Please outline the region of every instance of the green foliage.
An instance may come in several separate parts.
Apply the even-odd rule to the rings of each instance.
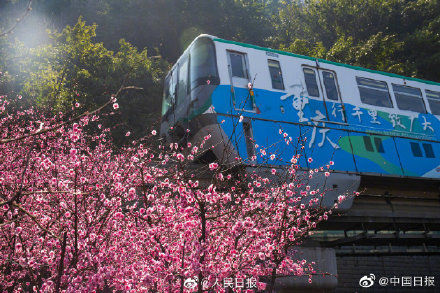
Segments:
[[[197,34],[206,33],[229,39],[285,50],[304,55],[432,80],[440,82],[440,0],[299,0],[289,1],[267,0],[41,0],[32,2],[33,11],[14,31],[10,36],[0,38],[0,94],[23,95],[22,102],[46,108],[52,111],[69,110],[78,101],[84,109],[92,109],[107,100],[122,84],[140,86],[144,89],[126,92],[120,97],[121,113],[108,118],[111,123],[123,125],[118,130],[124,135],[127,129],[141,136],[152,122],[158,120],[161,102],[162,79],[169,66],[166,61],[174,62]],[[27,6],[28,0],[0,0],[0,32],[12,26]],[[38,47],[28,48],[15,39],[34,31],[28,26],[41,25],[51,29],[49,40],[38,40],[33,44],[43,44]],[[88,26],[84,20],[98,24]]]
[[[338,38],[331,48],[324,54],[324,58],[339,62],[347,63],[364,67],[401,74],[405,74],[405,68],[403,64],[395,60],[396,53],[402,52],[403,43],[397,41],[395,35],[385,35],[380,32],[374,35],[373,35],[365,41],[361,41],[356,44],[355,45],[352,37],[346,37],[342,36]]]
[[[61,33],[51,33],[52,44],[29,50],[29,79],[24,83],[23,94],[35,99],[43,106],[58,110],[67,110],[76,102],[89,105],[96,103],[96,97],[100,96],[105,92],[113,92],[115,89],[113,52],[106,49],[102,43],[94,43],[96,25],[87,26],[80,18],[74,27],[67,26]]]
[[[96,30],[96,25],[88,25],[80,18],[74,26],[68,26],[61,32],[50,32],[51,44],[29,49],[21,48],[18,52],[25,57],[5,67],[19,77],[15,82],[21,90],[20,94],[28,100],[35,101],[39,107],[53,111],[69,112],[79,102],[82,110],[93,109],[106,102],[122,86],[134,86],[139,87],[143,89],[127,91],[120,95],[119,101],[120,107],[120,115],[115,115],[110,119],[112,124],[122,124],[118,131],[122,132],[128,129],[137,136],[145,134],[152,122],[157,120],[161,102],[162,79],[169,65],[159,57],[155,58],[150,58],[146,49],[141,51],[121,38],[119,42],[119,48],[117,52],[110,51],[104,47],[103,43],[95,42]]]
[[[230,39],[264,45],[264,40],[272,34],[273,28],[270,20],[278,6],[278,1],[256,0],[60,0],[42,0],[33,2],[34,10],[40,15],[45,15],[47,25],[52,26],[60,30],[67,25],[73,25],[80,15],[89,23],[98,23],[97,40],[102,41],[108,49],[117,50],[119,46],[118,40],[123,38],[139,48],[148,48],[150,52],[156,52],[173,63],[180,55],[196,34],[207,33]]]
[[[380,70],[439,81],[440,77],[440,26],[440,2],[436,0],[366,0],[311,0],[284,3],[274,24],[277,34],[270,40],[274,46],[297,53],[365,67]]]

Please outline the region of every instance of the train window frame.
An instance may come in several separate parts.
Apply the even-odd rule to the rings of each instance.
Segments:
[[[392,88],[396,103],[398,109],[406,111],[410,111],[418,113],[426,114],[427,112],[425,101],[424,101],[421,89],[420,88],[397,84],[392,83]],[[422,111],[415,110],[415,104],[411,105],[408,107],[404,107],[402,104],[402,100],[405,100],[404,99],[416,101],[417,98],[420,106],[421,105],[423,109]],[[416,94],[417,91],[419,95]]]
[[[165,79],[166,87],[164,87],[163,99],[162,110],[162,116],[166,115],[170,110],[170,109],[174,107],[176,102],[177,86],[177,68],[173,68],[170,72]],[[173,91],[169,90],[173,87]]]
[[[237,78],[242,79],[249,80],[249,76],[250,76],[249,72],[249,68],[247,60],[247,55],[245,52],[241,52],[232,50],[227,50],[228,63],[230,66],[230,73],[232,78]],[[244,76],[242,76],[234,75],[234,70],[232,61],[231,56],[233,54],[241,56],[242,64],[242,69],[241,69],[244,74]]]
[[[166,114],[172,106],[173,104],[173,100],[171,95],[170,94],[170,83],[172,79],[172,75],[168,75],[165,79],[165,84],[163,93],[162,110],[162,116]]]
[[[305,81],[307,93],[309,97],[313,97],[317,98],[321,97],[320,90],[320,84],[318,83],[317,76],[317,72],[319,75],[319,72],[313,68],[308,66],[303,66],[302,68],[304,80]],[[317,95],[311,94],[309,90],[310,89],[312,89],[309,86],[308,79],[306,78],[306,74],[305,70],[309,70],[313,72],[314,76],[315,86],[316,84]]]
[[[323,89],[325,92],[325,98],[330,101],[337,102],[342,102],[341,95],[339,89],[339,85],[336,72],[332,71],[333,70],[319,69],[318,72],[320,72],[322,76],[322,79]],[[333,75],[333,79],[332,77],[333,82],[332,83],[334,87],[334,89],[337,95],[336,99],[330,98],[329,96],[328,87],[325,80],[326,80],[326,77],[324,75],[325,73]]]
[[[375,152],[371,139],[371,137],[369,136],[363,136],[364,145],[365,149],[369,152]]]
[[[431,143],[422,143],[422,146],[425,153],[426,158],[434,158],[436,157],[434,151],[433,147]]]
[[[179,61],[177,69],[177,87],[175,100],[175,104],[178,105],[182,104],[183,100],[188,96],[190,85],[189,76],[190,60],[189,55],[186,55]],[[186,80],[185,78],[186,84],[185,82],[186,87],[184,92],[180,90],[181,84],[181,68],[183,68],[182,64],[185,64],[186,62]],[[182,94],[185,96],[181,97],[181,95]]]
[[[431,114],[436,115],[440,115],[440,92],[427,89],[425,89],[425,94],[427,99]],[[436,105],[436,107],[433,107],[433,105]]]
[[[211,38],[203,37],[196,40],[196,41],[189,50],[190,61],[189,68],[190,91],[202,85],[220,85],[220,78],[218,70],[217,57],[217,51],[214,43]],[[203,59],[200,58],[200,54],[206,58]]]
[[[355,76],[357,87],[359,92],[359,96],[362,103],[368,105],[385,108],[394,108],[393,101],[392,102],[390,91],[387,82],[370,78],[359,76]],[[367,91],[386,92],[388,98],[381,101],[385,101],[389,102],[389,105],[383,104],[384,103],[379,104],[376,102],[372,101],[371,97],[365,96],[368,92],[364,92]],[[386,87],[384,88],[380,88],[379,84],[383,84],[381,85]],[[374,87],[374,82],[378,86]],[[368,81],[370,84],[369,86]]]
[[[280,62],[277,60],[271,59],[267,59],[268,66],[270,78],[271,78],[272,86],[273,89],[284,91],[285,89],[284,80],[283,76]],[[271,68],[274,68],[277,67],[279,79],[281,81],[274,80],[274,77],[272,73]],[[280,84],[281,87],[277,87],[276,85],[277,83]],[[275,66],[271,66],[271,62],[273,65],[277,65]]]
[[[385,150],[383,145],[382,138],[378,137],[374,137],[373,139],[375,147],[376,147],[376,151],[380,153],[385,153]]]
[[[423,157],[422,149],[421,148],[419,143],[415,142],[410,142],[410,145],[411,151],[414,157]]]

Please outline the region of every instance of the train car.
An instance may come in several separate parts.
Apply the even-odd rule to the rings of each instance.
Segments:
[[[200,35],[191,44],[169,72],[165,80],[161,129],[161,134],[171,140],[200,143],[206,135],[212,136],[199,158],[204,161],[217,161],[223,164],[238,164],[271,168],[280,168],[291,163],[292,157],[297,157],[300,165],[306,169],[312,169],[327,165],[332,161],[332,186],[356,191],[363,180],[375,183],[371,178],[386,178],[412,180],[415,184],[440,178],[440,83],[392,74],[227,40],[208,35]]]

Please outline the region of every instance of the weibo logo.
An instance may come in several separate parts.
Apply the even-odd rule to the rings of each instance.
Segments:
[[[374,274],[370,274],[369,276],[366,275],[361,278],[359,282],[359,285],[364,288],[368,288],[374,285],[375,276]]]

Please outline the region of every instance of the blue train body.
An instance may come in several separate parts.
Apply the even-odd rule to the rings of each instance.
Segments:
[[[199,142],[209,133],[214,143],[204,151],[210,152],[210,158],[226,164],[236,164],[238,157],[241,164],[275,167],[290,164],[292,157],[299,155],[299,164],[305,168],[317,168],[333,162],[332,170],[337,173],[359,176],[365,175],[435,179],[440,178],[440,84],[366,69],[225,40],[202,34],[193,42],[169,73],[166,82],[161,133],[165,136]]]

